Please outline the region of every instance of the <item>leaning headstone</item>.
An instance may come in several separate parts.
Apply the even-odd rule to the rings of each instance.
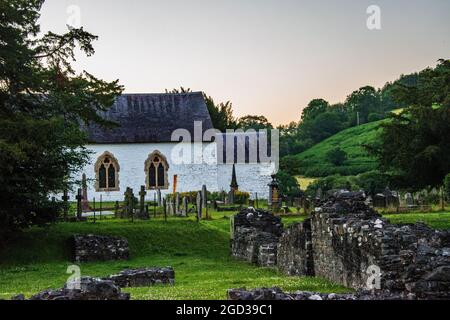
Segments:
[[[188,214],[188,201],[187,197],[183,197],[183,203],[182,216],[186,217]]]
[[[201,220],[202,216],[202,199],[201,192],[199,192],[198,191],[196,200],[197,212],[197,221]]]

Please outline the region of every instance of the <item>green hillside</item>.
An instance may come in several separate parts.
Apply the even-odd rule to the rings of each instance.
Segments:
[[[301,165],[299,170],[301,175],[308,177],[323,177],[335,174],[348,175],[355,175],[376,169],[376,160],[369,156],[363,145],[369,144],[376,141],[377,137],[381,130],[380,125],[387,120],[382,120],[350,128],[340,132],[333,136],[321,142],[302,153],[296,156]],[[337,166],[330,162],[326,156],[327,152],[337,147],[339,147],[347,153],[347,160],[341,165]]]

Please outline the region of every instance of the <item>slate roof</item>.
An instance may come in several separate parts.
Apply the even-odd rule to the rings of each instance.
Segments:
[[[99,144],[114,143],[150,143],[171,142],[171,136],[173,131],[177,129],[187,129],[191,134],[194,139],[194,121],[201,121],[203,132],[213,127],[211,119],[201,91],[189,93],[174,94],[170,93],[158,94],[124,94],[117,98],[116,102],[108,111],[99,113],[103,118],[117,123],[121,126],[111,129],[104,129],[97,125],[92,125],[85,129],[91,142]]]

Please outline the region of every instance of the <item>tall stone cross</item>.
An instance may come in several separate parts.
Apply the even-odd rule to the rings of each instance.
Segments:
[[[67,189],[64,189],[62,199],[64,203],[64,209],[63,207],[64,213],[64,220],[67,220],[68,216],[68,212],[69,208],[68,202],[69,198]]]
[[[202,199],[201,192],[199,192],[198,191],[196,200],[197,212],[197,222],[199,222],[201,220],[202,216]]]
[[[141,186],[140,193],[139,191],[140,201],[140,214],[143,218],[145,215],[145,197],[147,193],[145,190],[145,186]]]

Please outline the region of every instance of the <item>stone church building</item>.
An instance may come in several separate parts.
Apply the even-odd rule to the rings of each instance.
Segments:
[[[248,144],[251,138],[245,137],[245,162],[237,159],[237,144],[233,143],[232,156],[227,155],[230,149],[225,148],[229,139],[235,140],[240,133],[220,133],[208,134],[213,127],[210,115],[201,92],[175,94],[125,94],[117,98],[115,103],[108,111],[100,113],[103,118],[118,123],[114,129],[105,129],[95,125],[86,128],[90,143],[86,148],[92,151],[90,163],[83,168],[79,175],[86,183],[88,200],[99,199],[101,194],[103,201],[123,200],[126,187],[132,187],[136,194],[143,185],[147,189],[147,199],[153,199],[157,189],[163,194],[178,192],[198,191],[206,184],[208,191],[229,191],[234,163],[239,190],[248,192],[254,197],[257,193],[259,198],[268,198],[268,186],[275,167],[271,160],[263,162],[258,158],[250,156]],[[193,141],[182,139],[175,135],[176,140],[172,139],[174,132],[180,132],[184,135],[192,137]]]

